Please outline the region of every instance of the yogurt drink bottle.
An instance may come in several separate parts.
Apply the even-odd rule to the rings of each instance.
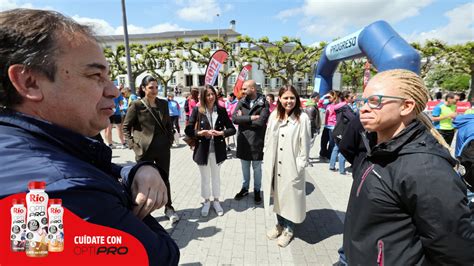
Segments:
[[[11,208],[11,218],[12,218],[10,235],[11,243],[11,251],[16,252],[25,252],[26,236],[26,214],[25,199],[13,199],[12,202],[13,206]]]
[[[60,199],[50,199],[49,202],[50,205],[48,209],[48,218],[49,222],[48,233],[48,241],[49,239],[48,250],[50,252],[62,252],[64,249],[64,237],[63,218],[64,210],[61,205],[63,201]]]
[[[48,200],[48,196],[45,192],[46,183],[42,182],[33,181],[28,184],[29,192],[26,196],[27,208],[27,214],[26,247],[26,255],[29,257],[43,257],[47,256],[48,252],[47,230],[48,226],[47,210]]]

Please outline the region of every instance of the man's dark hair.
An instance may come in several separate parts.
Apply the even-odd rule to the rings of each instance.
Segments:
[[[450,92],[446,94],[445,98],[446,102],[448,99],[451,99],[455,97],[455,93],[451,92]]]
[[[456,94],[458,95],[460,99],[458,100],[463,101],[466,99],[466,94],[463,92],[458,93]]]
[[[0,80],[0,106],[12,106],[22,103],[22,98],[14,87],[8,76],[8,69],[13,65],[19,64],[24,66],[26,70],[37,71],[44,74],[49,80],[54,81],[57,68],[55,60],[57,56],[60,52],[57,40],[64,38],[72,39],[72,37],[79,33],[89,38],[94,39],[90,28],[86,26],[81,25],[73,20],[53,11],[26,9],[13,9],[6,11],[0,12],[0,71],[1,75]]]
[[[439,91],[435,93],[435,99],[437,100],[441,100],[442,98],[442,92]]]

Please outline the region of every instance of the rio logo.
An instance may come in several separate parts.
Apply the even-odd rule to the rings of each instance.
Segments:
[[[13,208],[13,213],[18,214],[22,214],[26,211],[24,209],[20,208]]]
[[[50,208],[50,212],[53,214],[60,214],[61,213],[61,209],[57,208]]]
[[[45,197],[41,195],[37,194],[30,194],[30,201],[36,203],[41,203],[45,201]]]

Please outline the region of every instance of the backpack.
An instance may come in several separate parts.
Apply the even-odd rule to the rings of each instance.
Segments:
[[[185,112],[188,113],[189,113],[190,109],[189,111],[189,100],[188,98],[185,102],[184,107]]]
[[[340,108],[336,110],[336,124],[333,131],[332,135],[337,145],[341,141],[344,134],[350,121],[356,118],[356,115],[352,109],[349,105],[345,105]]]

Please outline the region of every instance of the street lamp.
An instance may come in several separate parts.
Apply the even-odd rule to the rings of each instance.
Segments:
[[[218,40],[220,37],[220,14],[218,13],[216,14],[218,21],[218,26],[217,30],[218,36]]]
[[[132,78],[131,63],[130,55],[129,42],[128,36],[127,19],[126,13],[125,0],[121,0],[122,8],[122,15],[124,31],[124,38],[126,55],[127,69],[127,74],[129,82],[129,87],[131,90],[132,94],[135,94],[135,82]]]

